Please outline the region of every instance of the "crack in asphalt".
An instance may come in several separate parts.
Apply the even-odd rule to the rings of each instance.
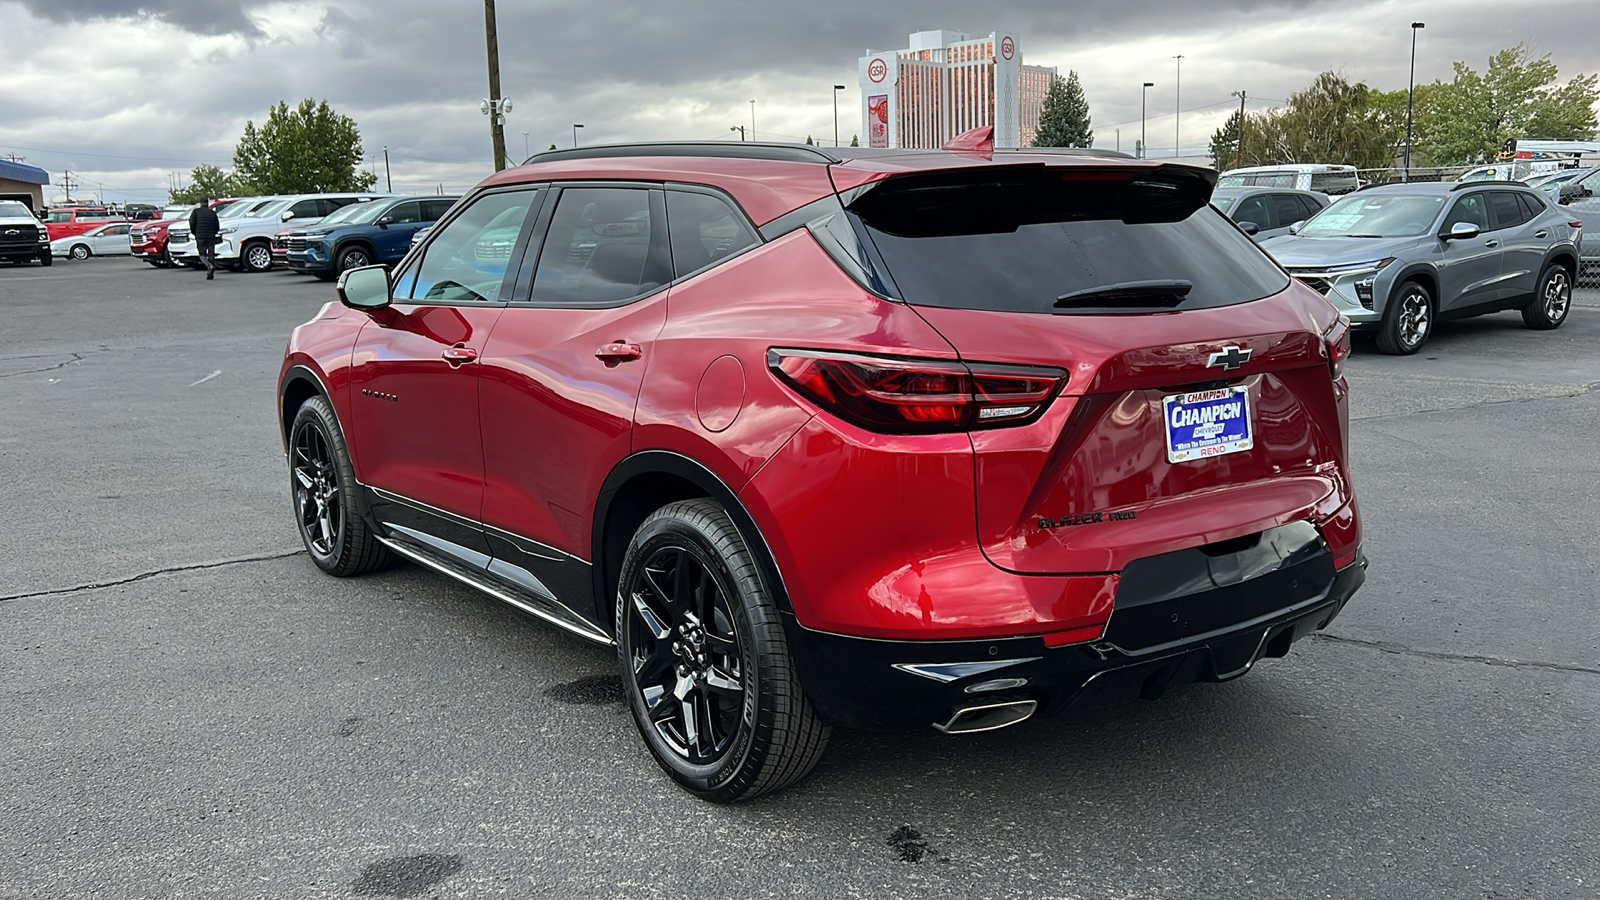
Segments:
[[[1465,405],[1423,409],[1405,412],[1351,417],[1351,421],[1368,422],[1402,418],[1440,412],[1478,409],[1491,406],[1554,400],[1572,399],[1585,397],[1600,390],[1600,382],[1585,384],[1580,389],[1568,393],[1485,401]]]
[[[1394,655],[1455,662],[1471,662],[1500,667],[1596,675],[1600,675],[1600,668],[1544,662],[1520,660],[1489,656],[1422,650],[1384,641],[1375,641],[1338,636],[1322,632],[1309,635],[1318,640],[1362,647]]]
[[[40,368],[0,374],[0,378],[6,378],[29,374],[34,374],[57,370],[77,362],[83,361],[84,356],[75,352],[71,354],[71,358],[56,364]],[[11,359],[27,359],[31,357],[15,357]]]
[[[132,576],[101,582],[91,582],[70,587],[0,596],[1,603],[69,594],[131,584],[159,576],[289,558],[306,553],[304,549],[242,557],[171,567],[144,572]]]

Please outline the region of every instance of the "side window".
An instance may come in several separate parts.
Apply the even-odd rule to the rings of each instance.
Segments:
[[[1527,220],[1523,208],[1516,198],[1516,194],[1510,191],[1489,191],[1490,202],[1497,228],[1503,229],[1518,226]]]
[[[502,284],[524,221],[538,194],[537,189],[484,194],[447,225],[431,234],[413,280],[409,272],[402,275],[397,287],[409,299],[449,302],[496,302],[502,299]]]
[[[672,269],[665,224],[652,214],[651,191],[637,188],[575,188],[562,191],[545,238],[534,277],[531,300],[541,304],[582,305],[612,303],[644,294],[671,280]]]
[[[129,234],[130,226],[126,224],[108,226],[102,234],[113,236]]]
[[[319,201],[316,199],[307,199],[294,203],[290,208],[292,218],[314,217],[318,216]]]
[[[1492,230],[1490,226],[1485,192],[1475,192],[1459,197],[1444,221],[1442,227],[1442,231],[1448,233],[1455,224],[1462,222],[1474,224],[1482,231]]]
[[[1295,197],[1302,209],[1302,214],[1300,218],[1307,219],[1315,215],[1324,208],[1318,201],[1309,196],[1295,195]]]
[[[390,224],[412,224],[422,221],[421,214],[421,203],[417,201],[408,201],[397,204],[381,217],[387,219]]]
[[[350,198],[319,198],[317,202],[317,215],[321,216],[325,216],[348,204],[355,202]]]
[[[1267,195],[1256,195],[1241,201],[1233,216],[1234,220],[1238,222],[1250,222],[1256,225],[1261,229],[1268,229],[1272,227],[1270,214],[1266,200]]]
[[[1531,220],[1539,215],[1547,208],[1543,201],[1534,195],[1518,192],[1514,194],[1523,208],[1525,220]]]
[[[1299,196],[1290,194],[1277,194],[1272,196],[1273,208],[1275,215],[1274,227],[1286,227],[1301,219],[1305,218]]]
[[[725,201],[712,195],[670,190],[667,194],[667,209],[673,261],[676,274],[680,278],[709,266],[760,242],[740,215]]]
[[[447,199],[427,200],[421,201],[422,211],[422,221],[431,222],[439,220],[450,208],[455,201]]]

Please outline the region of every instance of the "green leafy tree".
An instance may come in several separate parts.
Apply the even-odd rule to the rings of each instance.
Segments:
[[[1594,105],[1600,96],[1596,75],[1579,75],[1557,87],[1558,68],[1548,54],[1534,59],[1524,43],[1494,53],[1485,72],[1480,74],[1462,61],[1455,62],[1452,82],[1437,82],[1429,88],[1428,104],[1420,111],[1417,146],[1432,165],[1474,164],[1492,160],[1508,139],[1519,138],[1584,140],[1594,138],[1597,126]]]
[[[811,136],[807,135],[805,142],[806,145],[810,146],[814,146],[814,142]]]
[[[1072,69],[1066,79],[1059,76],[1053,79],[1043,102],[1039,123],[1032,142],[1034,147],[1090,147],[1093,141],[1088,104],[1076,71]]]
[[[278,194],[368,190],[376,183],[376,174],[360,169],[363,152],[359,131],[354,120],[335,112],[325,100],[314,103],[309,97],[292,110],[282,101],[272,109],[260,129],[249,120],[234,153],[235,171],[240,181],[259,193]]]
[[[853,147],[859,147],[858,135],[852,135],[850,146]]]
[[[233,173],[215,166],[201,164],[192,170],[190,176],[190,184],[185,187],[169,190],[169,202],[176,204],[196,204],[208,199],[234,196],[249,193],[239,181]]]
[[[1353,83],[1332,72],[1324,72],[1307,88],[1291,95],[1284,109],[1246,115],[1241,122],[1237,112],[1211,137],[1210,154],[1219,167],[1230,167],[1242,132],[1244,144],[1241,162],[1242,166],[1290,163],[1322,163],[1347,164],[1363,168],[1392,166],[1397,137],[1388,118],[1370,102],[1373,92],[1363,83]]]

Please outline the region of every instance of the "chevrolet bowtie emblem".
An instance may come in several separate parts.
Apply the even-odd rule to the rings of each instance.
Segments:
[[[1249,349],[1243,349],[1235,345],[1226,345],[1222,351],[1211,353],[1207,363],[1207,367],[1220,367],[1226,371],[1231,371],[1239,368],[1250,359],[1253,351]]]

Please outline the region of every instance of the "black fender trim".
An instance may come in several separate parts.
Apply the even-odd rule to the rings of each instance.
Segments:
[[[663,474],[673,476],[690,483],[724,507],[753,554],[763,586],[782,612],[792,614],[793,610],[780,572],[764,536],[735,491],[710,469],[687,456],[667,450],[646,450],[634,454],[618,463],[604,481],[596,502],[591,539],[594,602],[599,621],[613,628],[609,585],[610,571],[620,567],[621,560],[606,559],[606,524],[613,512],[620,490],[630,481],[642,475]]]

